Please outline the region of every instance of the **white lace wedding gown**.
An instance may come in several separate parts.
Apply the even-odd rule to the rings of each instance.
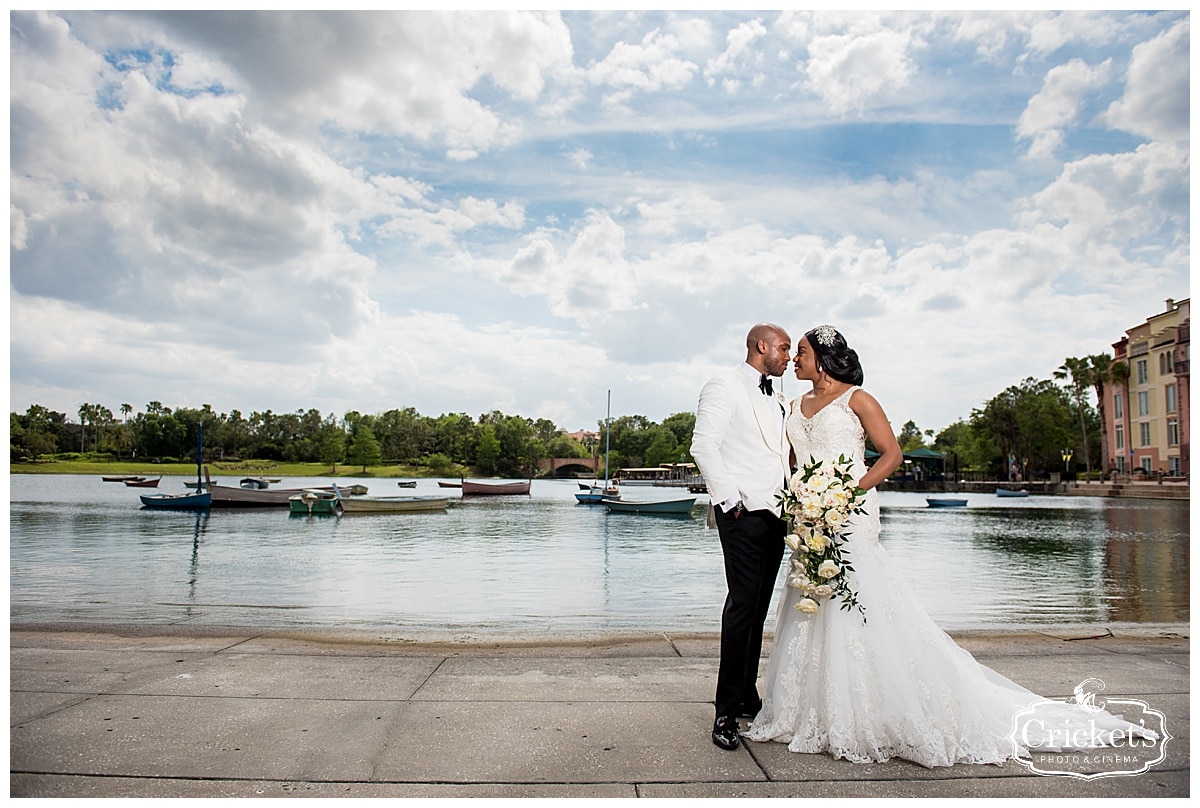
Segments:
[[[867,492],[866,514],[856,515],[848,529],[849,582],[867,613],[865,626],[859,610],[842,610],[840,600],[824,600],[818,613],[806,616],[793,608],[803,593],[785,584],[763,691],[763,708],[744,735],[751,740],[784,742],[792,752],[827,753],[856,762],[882,762],[898,756],[928,767],[970,763],[1001,763],[1017,752],[1008,737],[1015,713],[1042,698],[980,664],[934,623],[879,545],[880,522],[877,491]],[[857,479],[865,472],[863,427],[849,406],[854,387],[808,419],[794,403],[786,428],[800,465],[810,458],[836,460],[841,453],[853,457]],[[1095,719],[1100,727],[1136,729],[1128,723],[1106,713],[1086,713],[1077,705],[1063,703],[1073,725]]]

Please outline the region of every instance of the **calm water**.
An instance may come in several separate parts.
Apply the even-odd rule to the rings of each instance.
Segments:
[[[214,510],[204,515],[141,510],[137,490],[91,476],[11,475],[10,621],[224,625],[365,630],[397,637],[493,638],[554,633],[717,631],[725,589],[718,535],[704,528],[703,496],[689,518],[609,514],[602,507],[576,505],[574,481],[534,481],[531,497],[457,499],[459,494],[423,480],[416,491],[397,489],[394,480],[362,480],[376,495],[449,493],[451,505],[445,513],[310,517],[279,510]],[[929,510],[920,494],[884,493],[883,543],[934,618],[946,628],[999,627],[1021,624],[1188,621],[1189,511],[1186,503],[1057,497],[1000,500],[990,495],[970,495],[967,509]],[[682,495],[666,488],[627,488],[626,499]],[[183,493],[182,478],[163,478],[161,492]],[[292,479],[280,487],[322,484],[320,479]]]

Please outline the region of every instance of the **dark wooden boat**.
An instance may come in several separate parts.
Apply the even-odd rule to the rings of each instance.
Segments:
[[[416,488],[418,482],[414,481],[398,481],[397,485],[402,488]]]
[[[157,488],[162,476],[154,479],[125,480],[124,483],[127,487],[136,487]]]
[[[462,482],[452,482],[438,481],[438,486],[442,488],[462,488]]]
[[[463,480],[461,484],[463,496],[476,495],[528,495],[530,492],[531,480],[503,483],[486,483]]]

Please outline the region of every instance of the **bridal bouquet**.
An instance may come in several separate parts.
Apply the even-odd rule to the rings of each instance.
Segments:
[[[848,561],[843,533],[852,514],[863,513],[866,491],[858,486],[851,472],[852,460],[840,455],[836,464],[813,459],[795,472],[778,498],[791,530],[785,540],[792,553],[787,583],[806,595],[794,606],[797,610],[809,614],[818,612],[823,601],[833,597],[840,598],[842,610],[858,609],[866,622],[865,610],[846,580],[846,571],[854,571]]]

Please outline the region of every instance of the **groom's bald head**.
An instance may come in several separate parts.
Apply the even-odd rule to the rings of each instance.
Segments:
[[[758,323],[751,328],[747,335],[746,341],[747,353],[746,362],[761,372],[771,376],[782,376],[786,370],[790,356],[791,343],[789,334],[781,327],[772,323]]]

